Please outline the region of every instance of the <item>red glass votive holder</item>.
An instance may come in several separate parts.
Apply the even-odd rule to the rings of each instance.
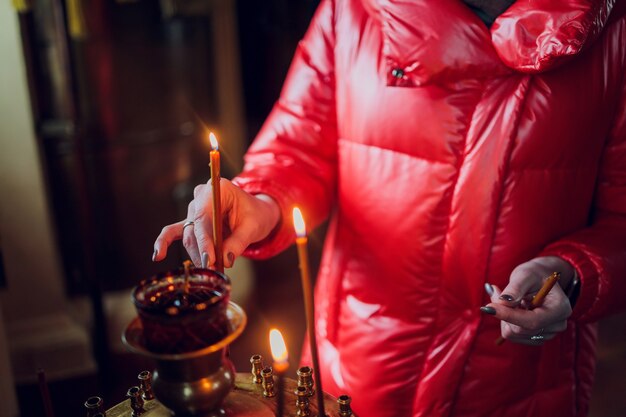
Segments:
[[[162,274],[140,282],[133,292],[132,298],[143,328],[145,348],[155,353],[175,354],[189,352],[207,347],[223,339],[228,334],[228,323],[226,312],[230,296],[230,280],[225,275],[213,270],[197,268],[191,268],[189,272],[189,280],[187,288],[185,282],[185,273],[183,269]]]

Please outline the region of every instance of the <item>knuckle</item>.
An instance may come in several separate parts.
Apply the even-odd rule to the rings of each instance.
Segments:
[[[526,274],[529,269],[529,265],[526,263],[522,263],[515,267],[512,272],[512,276],[514,273],[515,275],[522,274]]]
[[[194,242],[192,237],[188,235],[187,235],[182,239],[183,245],[186,249],[192,248],[194,246]]]
[[[193,191],[194,198],[196,198],[205,190],[203,189],[207,186],[204,184],[200,184],[196,186]]]

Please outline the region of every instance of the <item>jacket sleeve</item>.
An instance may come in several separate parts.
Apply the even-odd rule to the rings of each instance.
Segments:
[[[334,8],[332,0],[323,0],[316,12],[305,36],[298,46],[279,99],[245,157],[244,171],[232,181],[250,194],[266,194],[274,198],[280,206],[282,217],[278,226],[267,239],[249,246],[243,255],[255,258],[267,258],[283,250],[293,242],[295,236],[292,223],[292,207],[300,206],[309,229],[316,227],[328,216],[335,194],[337,147],[334,64]]]
[[[548,246],[542,255],[552,255],[559,256],[572,264],[576,269],[580,279],[581,289],[572,317],[583,322],[595,321],[606,315],[622,310],[626,307],[626,93],[626,87],[622,87],[622,99],[616,113],[614,124],[608,137],[599,171],[594,207],[594,219],[591,225]]]

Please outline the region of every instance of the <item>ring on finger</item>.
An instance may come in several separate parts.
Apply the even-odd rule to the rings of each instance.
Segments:
[[[542,328],[537,334],[530,337],[530,340],[535,341],[543,341],[545,338],[543,334],[544,332],[544,328]]]
[[[183,225],[183,231],[184,231],[186,227],[191,226],[195,225],[194,224],[194,221],[186,221]]]

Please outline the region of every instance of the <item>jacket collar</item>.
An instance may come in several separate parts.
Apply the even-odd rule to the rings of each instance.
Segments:
[[[604,27],[615,0],[518,0],[505,12],[497,18],[491,30],[460,0],[362,0],[364,6],[370,16],[380,24],[383,37],[383,53],[387,68],[387,80],[389,85],[406,86],[416,86],[436,81],[454,81],[462,79],[498,76],[508,73],[512,70],[530,73],[546,71],[569,57],[577,54],[595,39]]]

